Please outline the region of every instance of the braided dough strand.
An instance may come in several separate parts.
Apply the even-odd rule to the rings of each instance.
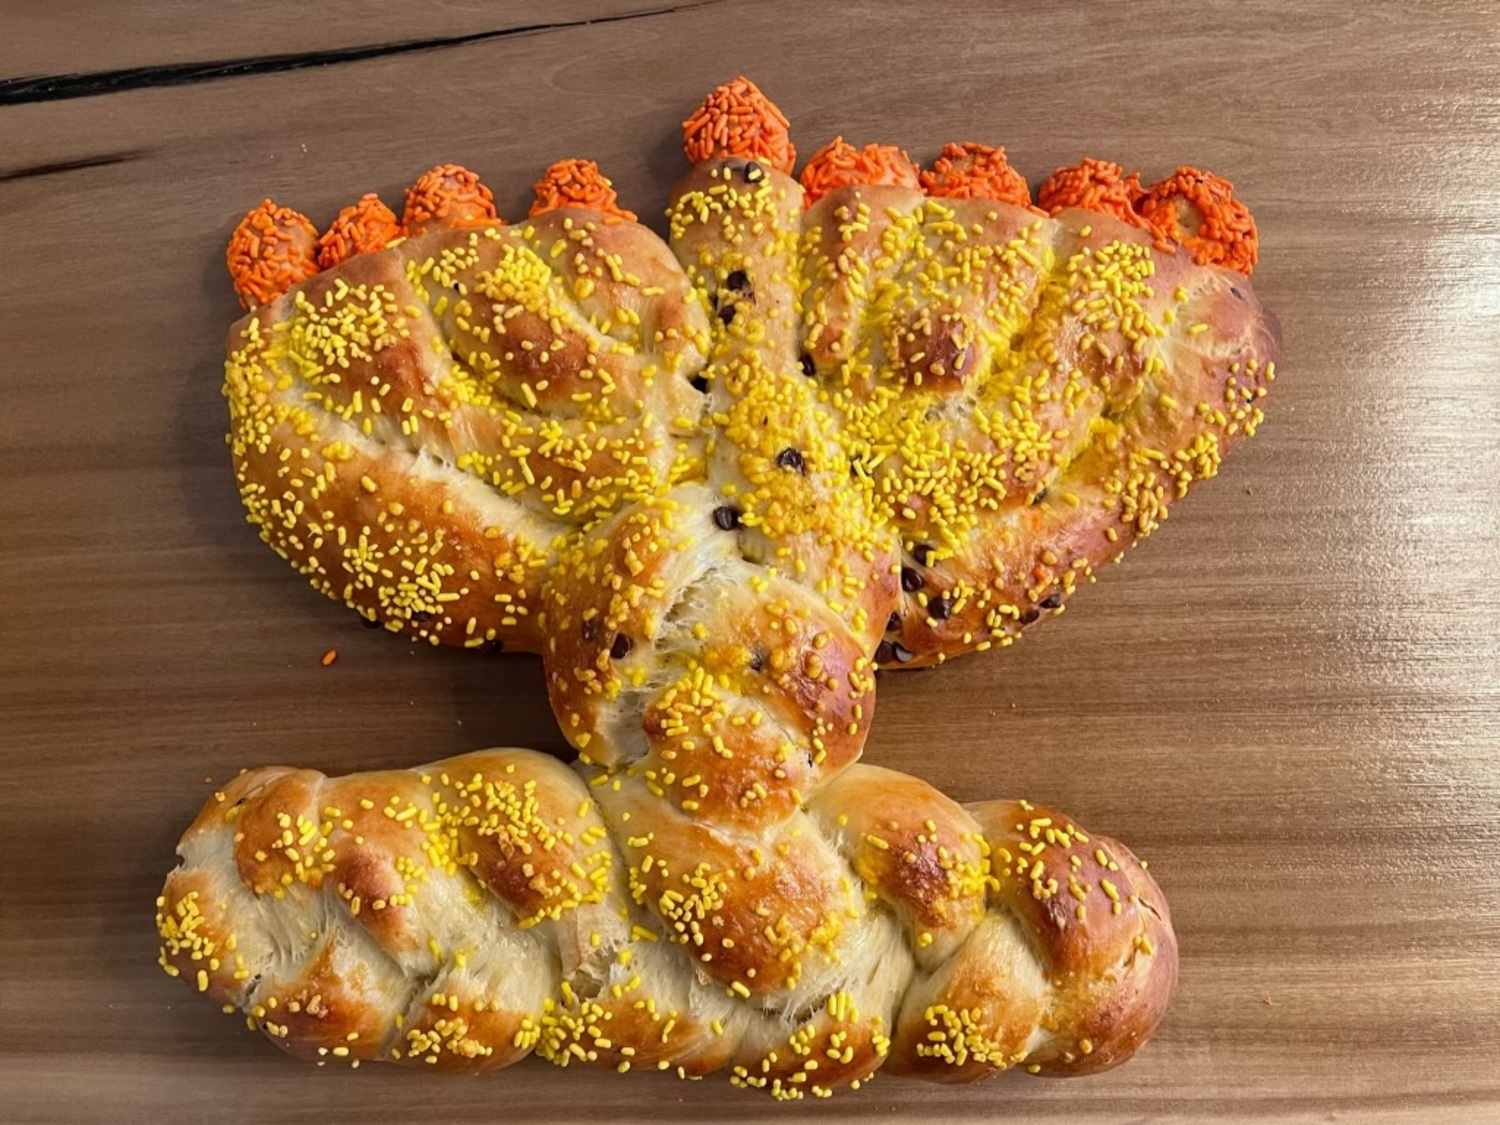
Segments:
[[[593,593],[569,588],[622,513],[651,514],[684,484],[709,487],[707,522],[682,515],[683,544],[729,532],[742,560],[814,592],[886,666],[934,664],[963,652],[1007,644],[1164,519],[1170,506],[1258,426],[1279,347],[1278,330],[1241,275],[1156,248],[1149,232],[1091,211],[1065,210],[1051,218],[995,200],[927,197],[903,187],[859,183],[829,193],[808,209],[795,181],[750,159],[700,164],[676,189],[670,214],[671,248],[620,216],[567,206],[518,225],[443,230],[344,261],[258,309],[232,330],[226,374],[233,450],[243,498],[263,537],[322,589],[381,625],[436,643],[542,650],[544,601],[563,619]],[[580,665],[552,669],[566,679],[590,674]]]
[[[557,1064],[662,1069],[693,1077],[726,1067],[733,1082],[791,1098],[861,1082],[882,1066],[928,1079],[966,1082],[1018,1064],[1034,1073],[1085,1074],[1125,1059],[1158,1022],[1175,981],[1176,951],[1164,900],[1145,869],[1123,845],[1090,836],[1063,815],[1019,801],[959,806],[914,777],[854,764],[822,788],[779,834],[748,846],[689,817],[641,836],[638,810],[661,804],[633,780],[512,748],[479,752],[412,769],[329,778],[314,771],[272,768],[246,772],[209,801],[185,835],[157,908],[164,966],[297,1056],[317,1061],[389,1061],[461,1072],[502,1068],[533,1052]],[[825,911],[812,941],[799,915]]]
[[[1105,1068],[1130,1055],[1160,1018],[1175,977],[1175,946],[1160,893],[1128,851],[1024,802],[959,807],[919,781],[856,764],[873,715],[876,665],[926,664],[1012,640],[1143,535],[1259,421],[1277,335],[1241,276],[1162,252],[1141,229],[1081,210],[1046,218],[1020,206],[862,183],[831,190],[810,207],[794,180],[753,160],[732,157],[695,168],[672,197],[670,247],[620,216],[567,207],[520,224],[437,231],[337,265],[253,313],[233,333],[226,382],[241,494],[266,540],[367,619],[430,642],[539,651],[553,708],[580,757],[579,774],[529,751],[490,751],[411,772],[335,779],[291,769],[248,773],[198,818],[162,900],[164,962],[300,1055],[472,1069],[501,1066],[533,1051],[557,1063],[713,1071],[786,1097],[861,1081],[881,1065],[939,1080],[970,1080],[1012,1065],[1065,1074]]]

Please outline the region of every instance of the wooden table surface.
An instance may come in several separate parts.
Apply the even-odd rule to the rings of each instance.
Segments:
[[[401,765],[498,743],[562,751],[534,659],[418,649],[374,631],[307,588],[244,524],[224,449],[220,342],[236,312],[222,251],[235,220],[266,193],[323,221],[363,190],[398,191],[433,162],[457,160],[482,171],[511,216],[550,159],[588,154],[614,176],[625,203],[656,217],[682,164],[677,125],[707,88],[744,71],[787,111],[804,153],[834,134],[901,144],[923,162],[950,138],[1000,141],[1033,180],[1085,153],[1123,160],[1154,177],[1188,161],[1231,176],[1263,232],[1256,288],[1285,325],[1286,353],[1264,428],[1141,549],[1019,646],[924,674],[887,677],[867,760],[917,772],[961,800],[1020,794],[1053,803],[1147,855],[1174,907],[1182,949],[1182,987],[1156,1040],[1127,1066],[1095,1079],[1050,1083],[1014,1073],[975,1087],[936,1087],[889,1078],[784,1116],[912,1121],[1500,1121],[1500,11],[1485,3],[813,4],[754,0],[435,4],[8,0],[0,11],[0,456],[0,1118],[6,1121],[663,1120],[769,1117],[782,1107],[722,1084],[556,1071],[540,1061],[469,1082],[387,1068],[321,1073],[292,1062],[156,969],[152,902],[181,830],[213,787],[243,766],[287,760],[335,771]]]

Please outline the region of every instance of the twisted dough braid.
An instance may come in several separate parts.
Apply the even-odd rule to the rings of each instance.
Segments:
[[[571,833],[585,851],[551,874],[520,845],[526,905],[509,903],[521,937],[495,937],[491,966],[537,951],[556,971],[487,983],[455,1052],[498,1064],[524,1052],[703,1069],[732,1062],[739,1080],[785,1093],[863,1078],[889,1050],[900,1067],[967,1079],[1015,1061],[1085,1070],[1123,1059],[1160,1016],[1175,970],[1155,886],[1105,847],[1089,865],[1070,826],[983,805],[966,815],[920,783],[855,766],[873,714],[875,665],[937,663],[952,654],[1006,643],[1163,518],[1167,507],[1258,424],[1277,339],[1243,277],[1157,249],[1142,229],[1078,210],[1050,218],[986,199],[929,199],[907,188],[854,183],[807,207],[794,180],[751,159],[706,161],[674,193],[670,247],[620,216],[564,207],[521,225],[434,232],[326,270],[236,326],[226,380],[240,490],[264,537],[323,588],[387,627],[437,643],[505,645],[542,653],[551,703],[595,788]],[[457,880],[416,927],[429,952],[396,945],[401,982],[451,977],[446,951],[469,941],[460,870],[483,862],[479,845],[431,846],[425,867]],[[305,901],[294,866],[238,898],[222,877],[191,901],[169,892],[162,917],[172,967],[236,900],[252,916],[277,892]],[[676,940],[640,957],[660,987],[629,1012],[675,1011],[659,1033],[694,1045],[670,1056],[634,1042],[612,960],[644,938],[625,924]],[[282,840],[341,862],[330,832],[377,839],[335,799],[271,811]],[[377,1053],[424,1054],[449,1031],[412,1021],[403,1047],[384,1023],[350,1028]],[[393,774],[403,814],[444,837],[444,798]],[[318,972],[342,987],[369,951],[348,942],[317,946]],[[368,892],[406,912],[422,899],[412,856],[392,868],[408,881]],[[381,1019],[406,1018],[414,996],[390,982]],[[344,897],[365,902],[356,842]],[[545,790],[560,767],[532,764],[523,771]],[[458,988],[440,988],[451,1017]]]
[[[984,199],[932,199],[899,187],[850,185],[805,208],[798,184],[751,160],[701,164],[678,189],[671,213],[673,249],[619,216],[566,207],[520,225],[437,232],[343,262],[256,312],[233,331],[226,383],[240,490],[264,537],[324,589],[375,621],[430,641],[539,650],[562,729],[590,762],[638,769],[663,792],[695,776],[713,792],[675,794],[679,809],[761,828],[785,818],[820,776],[857,756],[873,712],[875,663],[920,664],[1010,641],[1164,517],[1167,508],[1259,422],[1276,335],[1241,276],[1154,249],[1141,229],[1078,210],[1053,219]]]
[[[752,160],[730,158],[702,163],[678,185],[670,213],[672,246],[698,292],[708,294],[719,313],[709,369],[721,454],[715,463],[724,491],[752,501],[759,525],[785,525],[787,475],[750,477],[790,430],[765,403],[808,398],[821,408],[820,430],[832,436],[832,473],[854,482],[845,501],[874,524],[873,532],[830,531],[880,560],[899,555],[897,599],[870,599],[885,623],[878,664],[922,666],[963,652],[1010,644],[1025,625],[1061,609],[1078,584],[1154,529],[1194,482],[1214,476],[1223,453],[1257,428],[1279,345],[1277,323],[1260,309],[1244,277],[1156,249],[1152,233],[1105,215],[1071,209],[1049,219],[1026,208],[979,198],[932,198],[902,187],[863,183],[834,191],[804,210],[802,189],[789,178]],[[783,545],[775,564],[821,581],[820,567]],[[799,394],[790,389],[800,371],[811,385]]]
[[[688,920],[699,971],[754,1003],[810,1012],[844,984],[868,932],[846,926],[853,896],[808,825],[829,793],[845,793],[875,707],[871,657],[917,662],[1011,638],[1158,521],[1170,500],[1216,469],[1219,451],[1254,427],[1266,371],[1253,356],[1270,332],[1258,315],[1240,313],[1242,279],[1158,254],[1140,229],[1080,211],[1055,220],[983,200],[932,200],[901,188],[862,185],[836,191],[808,209],[791,179],[754,161],[731,159],[703,164],[677,189],[670,240],[696,292],[708,294],[713,327],[701,373],[711,435],[701,479],[610,517],[564,548],[544,591],[545,661],[553,706],[586,766],[604,771],[598,802],[618,830],[640,900],[671,927]],[[1091,924],[1038,884],[1046,925],[1059,940],[1091,942]],[[976,1041],[1006,1041],[993,1017],[963,999],[945,1005]],[[950,948],[939,929],[913,934],[919,969],[934,973]],[[754,877],[773,855],[799,873],[791,894]],[[693,859],[692,869],[653,863],[654,848]],[[737,925],[760,907],[772,910],[774,928]],[[712,930],[699,925],[705,900],[723,912]],[[862,1011],[880,1011],[869,995],[854,993]]]
[[[1105,1069],[1129,1056],[1160,1019],[1176,978],[1176,948],[1164,900],[1145,868],[1122,844],[1091,836],[1059,813],[1018,801],[959,806],[916,778],[865,765],[847,767],[733,869],[720,866],[730,845],[683,820],[667,831],[642,830],[637,814],[653,797],[617,793],[620,777],[583,767],[577,772],[534,750],[478,751],[415,769],[330,778],[313,771],[269,767],[245,773],[210,799],[184,836],[158,905],[163,966],[297,1056],[320,1062],[386,1060],[459,1072],[502,1068],[533,1052],[557,1064],[672,1070],[687,1078],[728,1067],[732,1082],[789,1099],[861,1083],[880,1067],[938,1081],[970,1081],[1017,1064],[1036,1074],[1083,1074]],[[809,932],[805,915],[827,900],[837,906]]]
[[[230,407],[230,443],[242,497],[263,538],[324,592],[347,602],[368,619],[430,642],[540,650],[540,584],[559,542],[626,505],[653,497],[695,471],[699,399],[687,376],[701,364],[708,323],[666,247],[643,227],[594,212],[563,208],[521,225],[436,231],[378,253],[358,255],[250,314],[231,331],[225,389]]]
[[[835,190],[804,211],[802,188],[778,171],[735,158],[700,164],[677,189],[671,214],[673,257],[650,232],[615,215],[570,206],[517,225],[440,231],[342,262],[257,310],[232,330],[226,373],[233,452],[243,498],[263,537],[323,589],[385,627],[436,643],[543,650],[540,614],[549,575],[584,573],[617,516],[682,505],[679,485],[707,484],[710,529],[734,532],[734,550],[771,580],[807,587],[889,666],[921,665],[1011,641],[1166,517],[1167,509],[1259,423],[1280,340],[1243,276],[1156,248],[1147,230],[1079,209],[1047,219],[1019,206],[980,199],[930,198],[904,188],[860,183]],[[595,654],[586,648],[561,675],[588,679]],[[579,593],[552,579],[560,618]]]

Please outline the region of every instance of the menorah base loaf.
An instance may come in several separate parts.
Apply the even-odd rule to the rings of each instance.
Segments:
[[[213,796],[186,832],[157,907],[164,968],[298,1057],[321,1063],[387,1061],[464,1073],[502,1068],[534,1052],[558,1065],[668,1070],[689,1078],[726,1068],[732,1082],[790,1099],[860,1084],[879,1069],[945,1083],[974,1081],[1011,1067],[1046,1075],[1091,1074],[1125,1061],[1158,1025],[1176,981],[1177,953],[1167,905],[1154,881],[1127,847],[1089,834],[1060,813],[1018,800],[959,805],[912,776],[857,763],[820,788],[776,835],[735,841],[688,819],[639,835],[640,776],[571,768],[537,751],[495,748],[405,770],[328,777],[315,771],[276,767],[247,771]],[[739,871],[717,864],[718,850],[750,857]]]

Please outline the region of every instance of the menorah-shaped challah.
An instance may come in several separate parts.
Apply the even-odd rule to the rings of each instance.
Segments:
[[[780,113],[743,79],[715,91],[684,128],[694,169],[672,194],[666,245],[621,208],[596,167],[570,160],[548,169],[529,220],[507,226],[473,173],[444,165],[411,190],[402,221],[369,195],[320,238],[307,220],[267,202],[246,217],[230,246],[230,267],[251,314],[231,331],[226,383],[240,492],[263,537],[322,589],[378,624],[431,642],[540,652],[555,713],[580,756],[578,775],[531,751],[488,751],[411,772],[330,780],[310,771],[256,770],[225,790],[190,829],[160,908],[165,962],[297,1052],[324,1058],[420,1060],[460,1069],[503,1065],[534,1049],[553,1060],[705,1071],[727,1064],[739,1081],[791,1097],[866,1078],[879,1064],[943,1080],[972,1079],[1016,1063],[1047,1072],[1095,1071],[1127,1057],[1159,1020],[1176,974],[1175,947],[1161,894],[1127,850],[1023,802],[959,807],[915,779],[856,764],[873,714],[875,667],[926,664],[1012,640],[1166,516],[1166,510],[1258,424],[1279,341],[1244,277],[1255,260],[1255,227],[1222,180],[1186,169],[1152,189],[1095,160],[1055,173],[1033,201],[1000,149],[953,144],[922,174],[896,149],[832,142],[792,181],[794,153]]]

